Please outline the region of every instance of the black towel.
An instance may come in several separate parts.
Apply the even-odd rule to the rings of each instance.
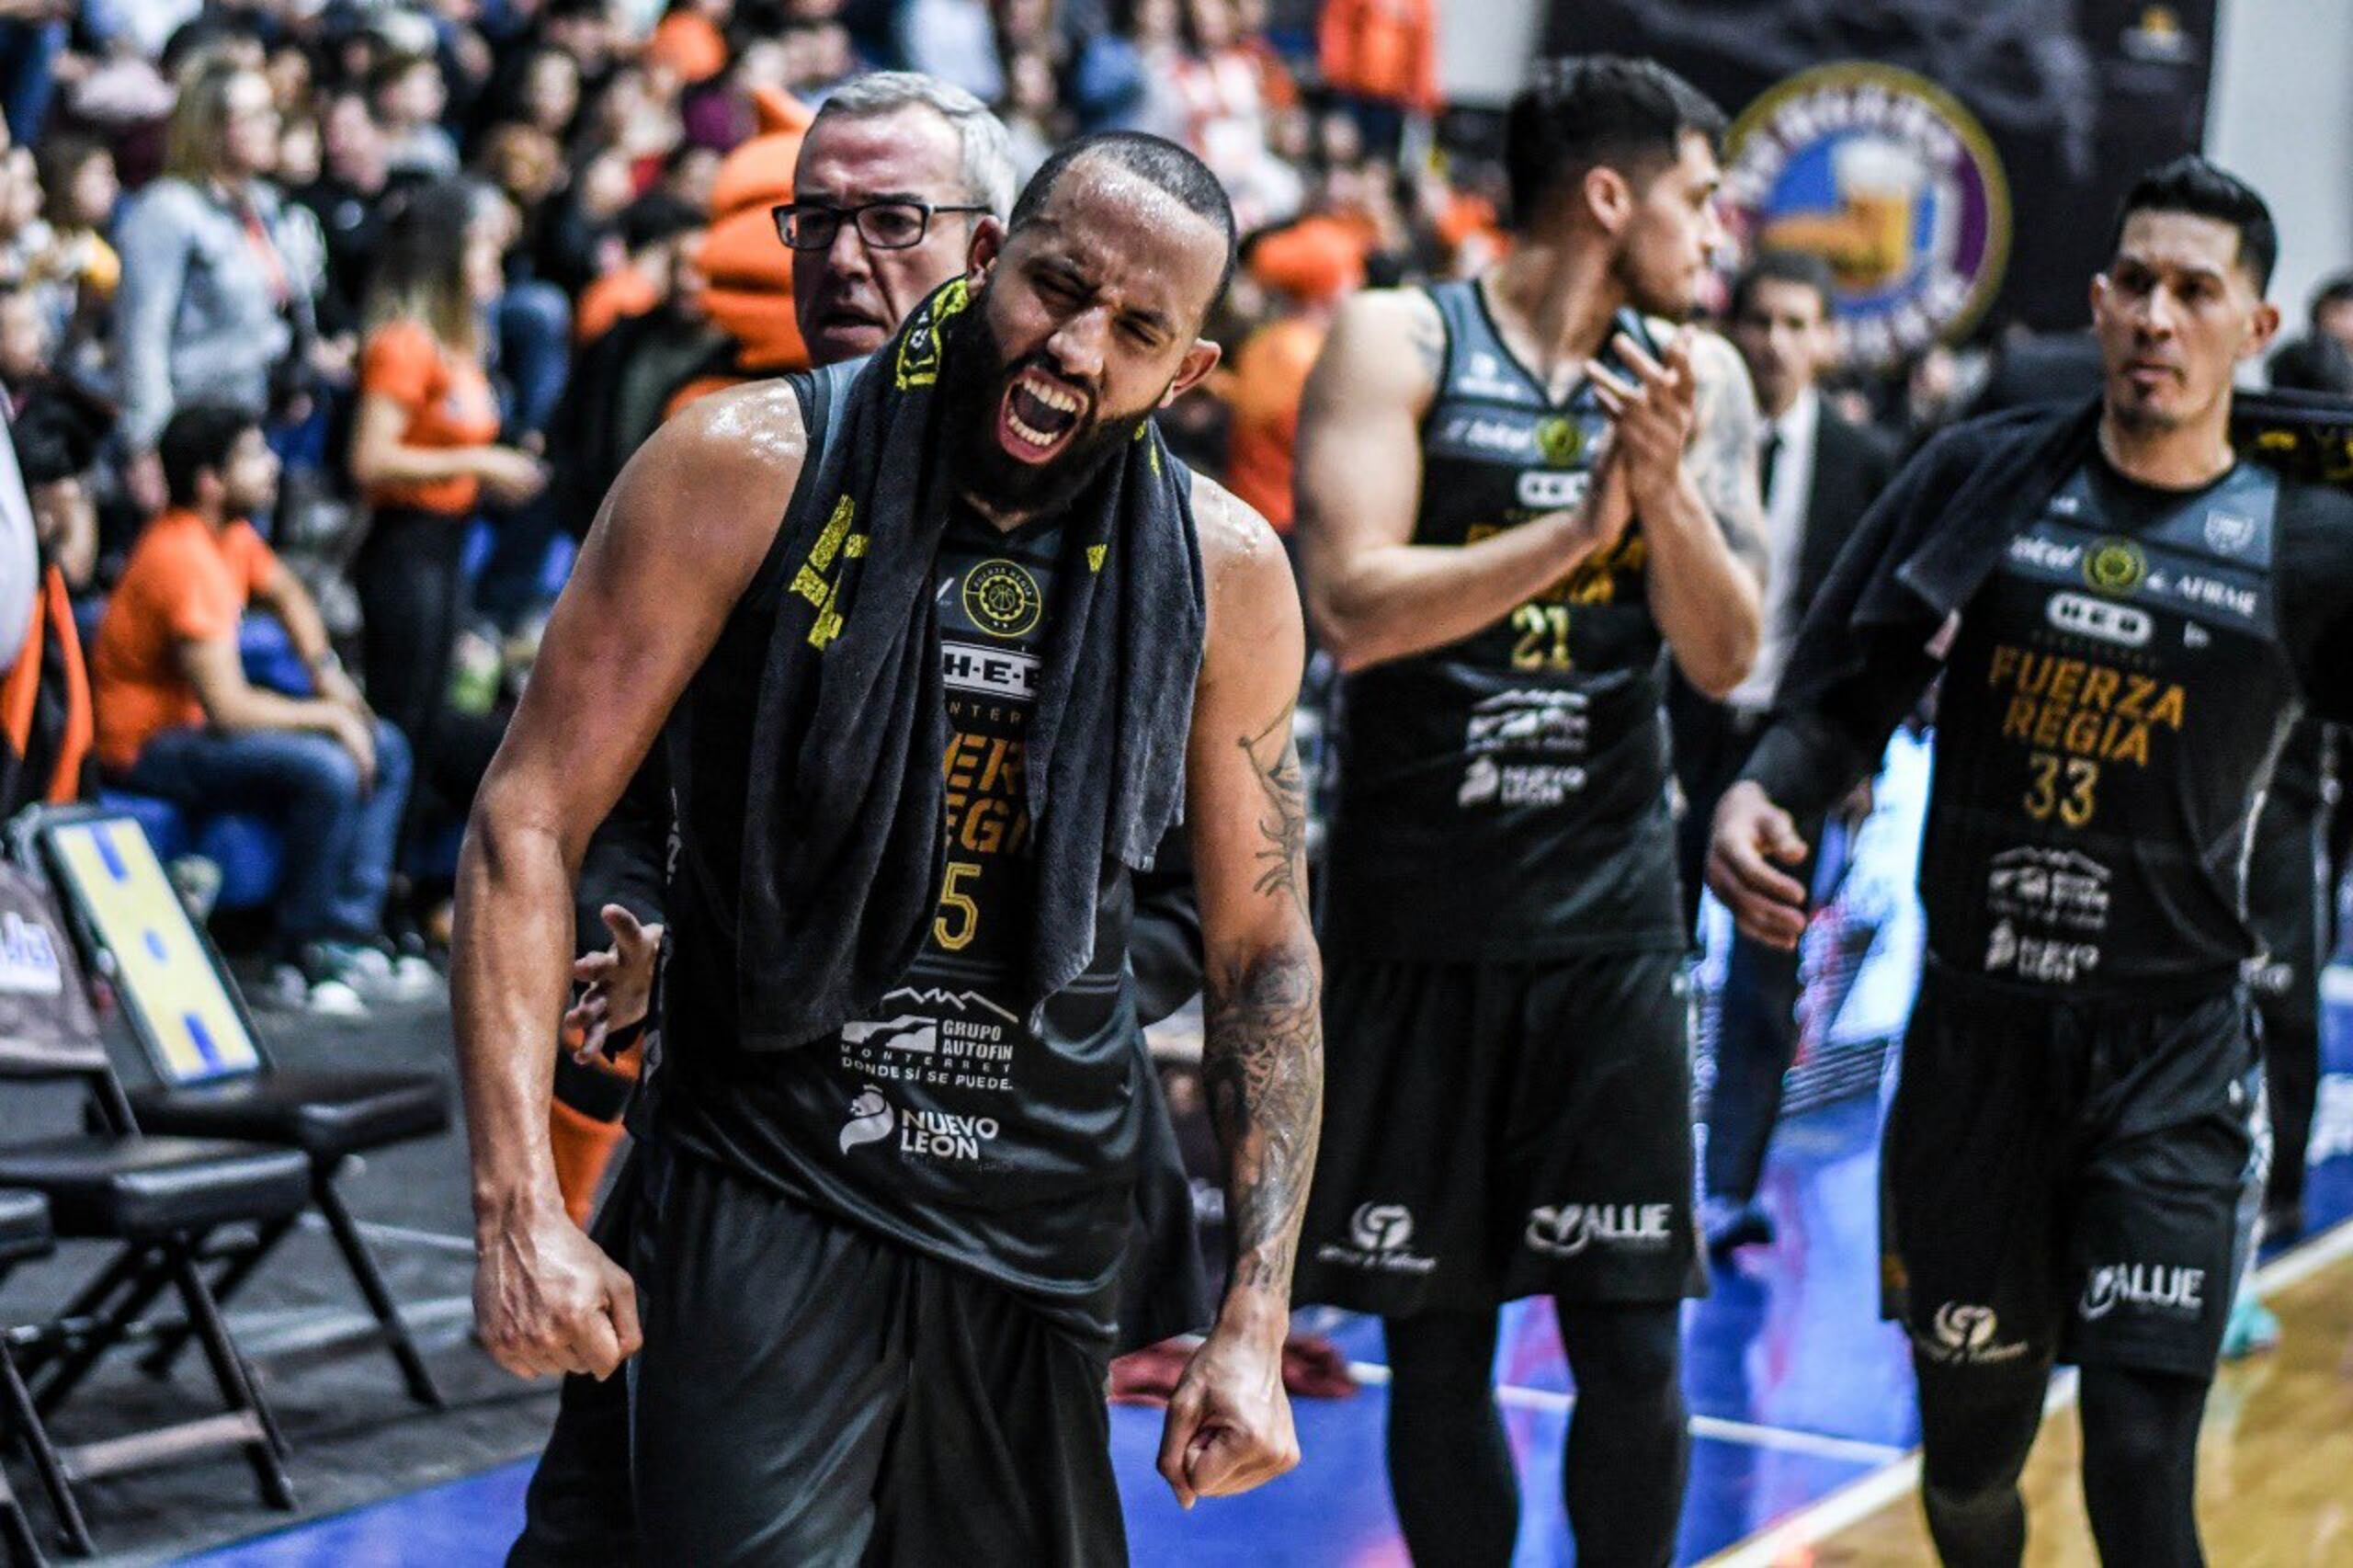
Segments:
[[[742,1045],[779,1051],[815,1040],[871,1012],[914,961],[934,918],[947,856],[942,759],[948,741],[933,578],[937,551],[956,494],[938,390],[948,354],[987,352],[985,333],[954,330],[952,319],[974,302],[960,278],[932,294],[857,377],[819,491],[794,510],[811,522],[790,544],[781,599],[756,707],[747,790],[738,950]],[[1205,630],[1205,593],[1187,483],[1149,423],[1108,461],[1065,514],[1057,609],[1029,737],[1026,785],[1034,830],[1035,915],[1022,1005],[1034,1028],[1043,1001],[1082,972],[1093,955],[1097,892],[1118,866],[1142,869],[1182,808],[1185,751]]]

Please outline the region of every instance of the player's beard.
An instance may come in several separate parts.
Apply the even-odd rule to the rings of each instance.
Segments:
[[[1009,362],[987,319],[985,285],[972,291],[969,306],[949,322],[942,339],[943,362],[938,393],[956,489],[994,513],[1031,517],[1059,513],[1075,501],[1150,417],[1152,407],[1124,415],[1108,415],[1097,406],[1061,450],[1044,463],[1026,463],[1005,450],[996,436],[1001,404],[1014,379],[1033,364],[1052,372],[1051,359],[1040,353]]]

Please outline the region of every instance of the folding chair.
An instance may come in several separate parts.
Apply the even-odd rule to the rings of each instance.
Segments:
[[[73,1484],[221,1448],[239,1449],[253,1471],[262,1501],[283,1509],[294,1506],[280,1436],[225,1324],[199,1263],[216,1233],[229,1227],[282,1227],[302,1210],[308,1196],[307,1164],[298,1151],[233,1142],[141,1136],[97,1030],[69,941],[43,891],[15,866],[0,863],[0,1079],[77,1084],[89,1096],[92,1130],[0,1146],[0,1188],[26,1188],[44,1197],[56,1236],[118,1243],[113,1259],[57,1313],[44,1322],[7,1327],[10,1403],[73,1550],[85,1555],[95,1549],[72,1490]],[[46,1422],[111,1349],[157,1334],[145,1313],[167,1291],[175,1291],[220,1392],[222,1414],[73,1447],[56,1444]]]
[[[236,989],[201,931],[185,913],[137,821],[103,809],[64,808],[36,812],[27,825],[31,845],[66,901],[93,966],[110,977],[158,1082],[133,1089],[129,1100],[139,1125],[150,1132],[240,1141],[298,1149],[308,1161],[310,1195],[378,1326],[364,1337],[388,1346],[412,1399],[435,1409],[444,1404],[386,1281],[335,1182],[356,1156],[394,1144],[442,1135],[451,1121],[448,1085],[435,1074],[360,1070],[287,1071],[270,1062]],[[257,1245],[234,1256],[211,1283],[218,1301],[231,1300],[290,1230],[290,1223],[263,1231]],[[160,1374],[186,1346],[186,1333],[165,1334],[142,1364]]]
[[[46,1201],[39,1193],[0,1189],[0,1283],[17,1264],[50,1255],[55,1245]],[[19,1434],[39,1461],[47,1452],[35,1447],[30,1435],[40,1428],[28,1392],[16,1366],[6,1335],[0,1335],[0,1435]],[[44,1561],[28,1520],[4,1471],[0,1473],[0,1555],[14,1568],[41,1568]],[[62,1475],[51,1485],[62,1486]]]

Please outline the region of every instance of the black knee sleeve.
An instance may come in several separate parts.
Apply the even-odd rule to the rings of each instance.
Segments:
[[[2103,1562],[2145,1564],[2150,1568],[2196,1568],[2203,1562],[2196,1525],[2194,1500],[2197,1437],[2209,1386],[2204,1380],[2129,1369],[2093,1367],[2083,1373],[2081,1415],[2084,1433],[2084,1484],[2087,1511]]]
[[[1387,1447],[1389,1478],[1402,1531],[1415,1568],[1501,1568],[1510,1561],[1517,1534],[1518,1508],[1518,1484],[1508,1443],[1495,1405],[1491,1382],[1498,1326],[1494,1313],[1449,1313],[1385,1322],[1391,1376]]]
[[[1563,1340],[1577,1392],[1564,1458],[1564,1491],[1579,1562],[1588,1568],[1664,1568],[1672,1559],[1689,1460],[1688,1418],[1680,1383],[1679,1306],[1665,1304],[1561,1306],[1558,1310]]]

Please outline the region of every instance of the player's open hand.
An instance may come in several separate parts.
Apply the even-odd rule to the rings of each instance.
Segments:
[[[1797,833],[1793,820],[1753,781],[1741,780],[1724,793],[1715,814],[1705,874],[1706,882],[1731,912],[1739,929],[1753,939],[1781,949],[1793,949],[1804,927],[1807,888],[1776,866],[1796,866],[1803,861],[1809,848]]]
[[[607,903],[599,913],[614,939],[612,947],[575,960],[573,979],[585,989],[563,1016],[566,1033],[575,1033],[581,1043],[574,1056],[584,1064],[590,1064],[603,1051],[609,1036],[640,1021],[647,1015],[664,928],[661,924],[641,924],[633,914],[618,903]]]
[[[1168,1406],[1157,1466],[1182,1507],[1190,1508],[1199,1497],[1238,1494],[1294,1469],[1301,1458],[1288,1396],[1282,1383],[1282,1331],[1235,1331],[1222,1326],[1211,1333],[1189,1363]]]
[[[570,1221],[559,1202],[551,1202],[529,1215],[478,1226],[474,1303],[478,1333],[484,1348],[502,1368],[522,1378],[581,1371],[602,1381],[642,1346],[634,1285],[630,1276]]]
[[[1627,479],[1638,505],[1680,483],[1682,460],[1697,425],[1697,374],[1691,363],[1689,329],[1683,330],[1654,358],[1627,334],[1618,334],[1611,344],[1620,364],[1631,373],[1631,380],[1593,360],[1586,368],[1597,399],[1613,421],[1617,449],[1626,466]]]

